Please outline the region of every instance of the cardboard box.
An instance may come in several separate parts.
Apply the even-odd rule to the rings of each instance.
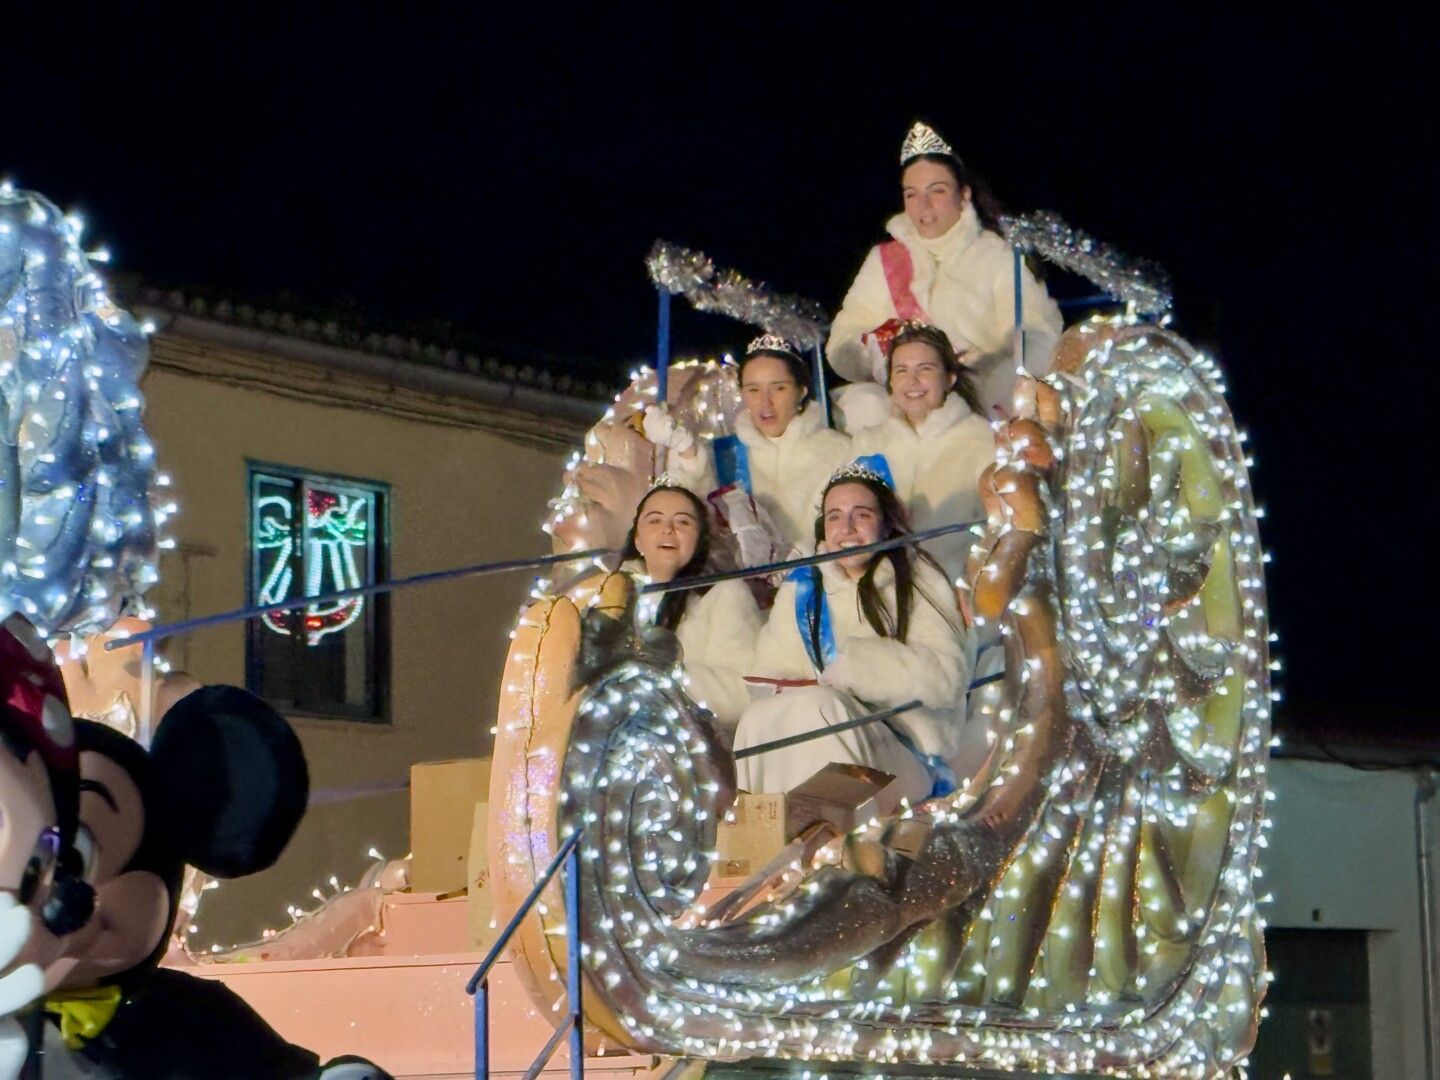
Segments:
[[[415,764],[411,767],[410,791],[411,889],[417,892],[454,893],[467,887],[471,833],[476,804],[488,800],[490,759],[473,758]]]
[[[488,864],[488,802],[475,803],[469,842],[467,866],[468,894],[467,898],[469,942],[472,949],[488,949],[498,937],[499,931],[494,925],[493,892],[491,888]]]
[[[784,794],[761,794],[741,793],[717,830],[717,877],[744,877],[759,871],[811,822],[827,821],[844,833],[876,815],[876,798],[895,778],[890,774],[860,765],[831,763],[819,770],[800,785]]]

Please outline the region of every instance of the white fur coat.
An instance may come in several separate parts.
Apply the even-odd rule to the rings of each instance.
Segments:
[[[967,204],[960,220],[943,237],[923,239],[903,212],[891,218],[886,227],[891,236],[906,246],[914,269],[911,292],[932,321],[947,333],[958,354],[968,350],[984,404],[1009,408],[1015,372],[1013,351],[1014,309],[1014,267],[1012,250],[1000,235],[982,228],[972,204]],[[834,370],[851,381],[883,381],[883,368],[876,373],[874,353],[862,344],[861,337],[896,315],[878,246],[870,249],[832,325],[826,353]],[[1055,340],[1064,328],[1060,309],[1026,267],[1022,269],[1022,305],[1026,337],[1025,368],[1035,375],[1049,373]]]

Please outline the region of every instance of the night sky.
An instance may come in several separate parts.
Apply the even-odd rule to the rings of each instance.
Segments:
[[[1347,712],[1382,724],[1431,715],[1432,615],[1434,465],[1419,442],[1437,385],[1433,373],[1435,129],[1419,29],[1367,8],[1363,25],[1315,22],[1312,8],[1277,32],[1236,20],[1161,24],[1162,7],[1085,19],[1033,13],[1000,26],[927,8],[874,7],[869,19],[839,20],[818,5],[810,12],[743,20],[716,6],[578,22],[556,11],[528,21],[294,23],[250,13],[235,23],[96,24],[48,49],[16,47],[57,27],[13,30],[0,80],[12,105],[0,144],[0,172],[88,216],[92,239],[149,282],[310,309],[341,310],[380,329],[409,329],[548,356],[557,364],[616,380],[654,345],[654,299],[641,260],[657,236],[703,249],[719,263],[834,307],[898,199],[896,150],[911,119],[926,117],[985,176],[1009,210],[1052,208],[1078,227],[1168,267],[1176,285],[1178,330],[1217,354],[1230,375],[1232,405],[1255,450],[1288,712],[1294,719]],[[716,318],[677,312],[677,352],[743,347],[748,330]],[[1062,278],[1051,282],[1058,295],[1081,290]]]

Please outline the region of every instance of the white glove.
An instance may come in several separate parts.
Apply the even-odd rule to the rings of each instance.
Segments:
[[[11,1014],[43,994],[43,974],[36,964],[25,964],[12,970],[10,966],[29,940],[34,927],[34,917],[28,908],[18,904],[9,893],[0,893],[0,1017]]]
[[[860,340],[863,352],[869,364],[873,381],[883,387],[887,385],[887,359],[884,351],[881,347],[878,336],[872,332],[861,334]]]
[[[695,438],[685,427],[677,422],[670,414],[667,406],[653,405],[645,409],[643,423],[644,436],[655,445],[662,446],[681,454],[689,452],[695,446]]]

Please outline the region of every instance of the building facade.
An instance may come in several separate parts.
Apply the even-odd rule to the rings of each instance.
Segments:
[[[151,293],[137,308],[157,325],[144,390],[148,426],[180,509],[151,601],[163,623],[434,571],[550,552],[539,526],[567,455],[599,412],[608,388],[556,383],[544,370],[503,365],[394,339],[345,340],[337,329],[288,317]],[[280,865],[255,880],[227,883],[206,896],[192,942],[201,947],[256,939],[263,929],[287,925],[286,907],[314,908],[315,894],[357,881],[378,853],[395,858],[408,851],[406,780],[411,763],[487,754],[508,633],[531,579],[523,573],[447,581],[374,597],[199,630],[165,643],[161,656],[203,681],[248,685],[291,716],[308,756],[315,802]]]

